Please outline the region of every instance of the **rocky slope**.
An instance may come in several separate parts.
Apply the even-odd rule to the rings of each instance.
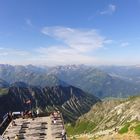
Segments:
[[[47,87],[43,88],[30,86],[29,85],[22,82],[16,82],[9,87],[7,88],[1,88],[0,91],[0,104],[1,102],[0,109],[1,115],[9,111],[21,111],[26,110],[30,108],[30,105],[25,103],[27,100],[31,100],[32,104],[31,104],[33,109],[39,108],[43,111],[50,111],[57,108],[61,110],[62,114],[63,113],[66,120],[71,121],[76,119],[81,115],[85,113],[90,110],[91,106],[97,102],[100,101],[97,97],[88,94],[79,89],[72,86],[62,87],[63,86]]]
[[[131,134],[137,137],[140,133],[140,109],[139,105],[140,101],[140,97],[131,97],[131,98],[120,100],[109,100],[98,103],[94,105],[90,111],[78,119],[75,124],[70,125],[67,125],[67,129],[69,133],[69,134],[74,135],[80,136],[80,137],[85,135],[86,132],[88,137],[94,138],[98,138],[104,140],[106,137],[107,136],[111,138],[119,137],[121,138],[122,135],[124,135],[128,138],[127,134]],[[91,129],[88,128],[90,127]]]

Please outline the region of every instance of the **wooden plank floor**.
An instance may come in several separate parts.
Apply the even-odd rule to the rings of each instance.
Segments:
[[[48,117],[38,117],[34,119],[35,120],[28,118],[30,119],[25,119],[19,118],[14,120],[16,125],[17,126],[13,126],[12,127],[11,122],[5,131],[3,135],[4,138],[10,137],[10,140],[14,140],[15,136],[18,135],[20,140],[61,140],[61,133],[63,129],[63,123],[60,117],[57,119],[56,124],[52,124],[52,119],[54,119],[50,116],[46,116]]]

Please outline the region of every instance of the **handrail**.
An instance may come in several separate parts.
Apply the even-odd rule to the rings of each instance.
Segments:
[[[4,115],[2,123],[0,125],[0,134],[1,136],[9,124],[11,120],[9,119],[8,114],[8,113]]]
[[[11,118],[9,113],[6,113],[3,117],[3,119],[0,125],[0,134],[1,136],[11,121],[12,120],[12,116],[13,118],[15,114],[16,115],[17,112],[12,112],[11,115],[12,115]],[[18,111],[18,113],[19,113],[19,112]]]

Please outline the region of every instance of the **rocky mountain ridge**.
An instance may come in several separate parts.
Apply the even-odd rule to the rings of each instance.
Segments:
[[[56,108],[60,110],[63,113],[66,120],[71,121],[76,119],[83,114],[90,110],[91,106],[97,102],[100,101],[97,97],[88,94],[79,89],[72,86],[62,87],[64,86],[44,87],[44,88],[33,86],[29,86],[28,84],[21,82],[17,82],[6,88],[1,88],[0,91],[0,102],[1,104],[0,109],[1,115],[9,111],[18,111],[29,110],[30,106],[30,105],[25,103],[27,100],[31,100],[31,105],[33,110],[37,108],[45,112],[47,111],[49,112]]]

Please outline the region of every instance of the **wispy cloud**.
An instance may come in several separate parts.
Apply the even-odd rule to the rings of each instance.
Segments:
[[[111,44],[115,42],[114,40],[108,39],[109,40],[105,40],[104,43],[107,44]]]
[[[123,47],[127,47],[131,44],[128,42],[122,42],[120,46]]]
[[[17,56],[23,56],[23,57],[28,55],[30,54],[26,51],[19,50],[8,48],[0,47],[0,57],[3,56],[9,57],[14,56],[14,57]]]
[[[97,30],[91,29],[79,29],[64,27],[45,27],[40,31],[47,36],[51,37],[55,40],[58,40],[62,42],[64,44],[53,46],[42,47],[37,50],[40,54],[40,58],[42,58],[42,62],[44,60],[51,62],[49,63],[58,64],[79,64],[83,63],[90,64],[95,63],[99,60],[95,57],[90,55],[90,53],[95,51],[95,50],[100,48],[104,46],[105,43],[107,43],[107,41],[104,37],[99,34]]]
[[[39,54],[37,58],[34,57],[29,60],[36,62],[40,64],[54,65],[58,65],[73,64],[95,64],[97,62],[97,58],[79,53],[76,51],[70,48],[66,48],[62,46],[53,46],[48,48],[44,48],[42,47],[37,50],[37,51]]]
[[[66,47],[67,45],[70,48],[75,50],[76,51],[86,53],[84,52],[88,52],[95,49],[102,47],[105,40],[105,38],[103,36],[99,35],[98,31],[91,29],[90,30],[78,29],[63,27],[46,27],[42,29],[42,33],[48,36],[50,36],[54,38],[54,39],[58,39],[64,42]]]
[[[31,56],[33,56],[33,53],[31,53],[25,50],[18,49],[12,48],[0,47],[0,63],[3,64],[8,64],[19,65],[23,65],[32,64],[31,60],[29,63],[28,61]]]
[[[99,13],[102,15],[112,15],[116,10],[116,5],[110,4],[109,4],[107,8]]]
[[[19,49],[16,50],[11,48],[0,47],[0,63],[21,64],[30,64],[55,65],[76,64],[100,64],[104,61],[93,55],[97,49],[104,49],[104,46],[111,43],[112,41],[113,40],[106,39],[104,36],[100,35],[98,31],[93,29],[80,29],[64,27],[44,27],[41,31],[45,36],[46,34],[46,39],[50,38],[50,36],[53,41],[53,44],[56,44],[54,45],[48,45],[40,47],[32,48],[29,52],[25,50]]]

